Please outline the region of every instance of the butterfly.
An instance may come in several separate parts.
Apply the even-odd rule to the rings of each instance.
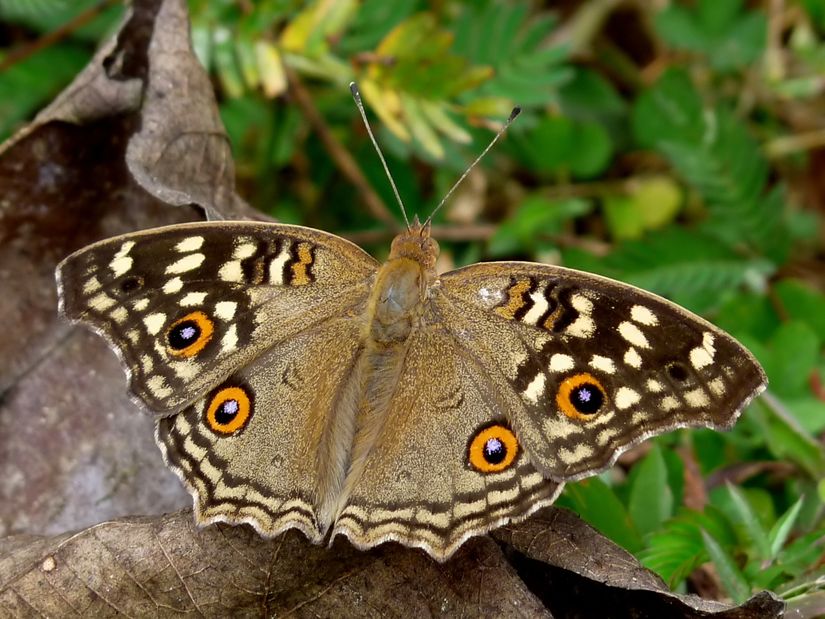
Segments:
[[[435,267],[439,249],[429,222],[415,219],[394,240],[383,264],[344,238],[307,227],[250,221],[183,224],[130,233],[93,244],[67,257],[56,269],[61,314],[101,333],[117,351],[127,372],[130,393],[156,417],[156,439],[165,460],[193,495],[196,522],[248,523],[266,538],[296,527],[316,544],[341,534],[363,550],[391,540],[422,549],[439,561],[447,560],[468,538],[522,519],[556,499],[565,482],[591,476],[610,466],[623,451],[652,435],[685,426],[730,427],[746,404],[766,387],[765,373],[747,350],[723,331],[665,299],[604,277],[555,266],[526,262],[477,263],[439,275]]]

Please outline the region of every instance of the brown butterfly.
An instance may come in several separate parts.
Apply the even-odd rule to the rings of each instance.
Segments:
[[[383,265],[352,243],[328,233],[304,227],[260,222],[214,222],[178,225],[132,233],[93,244],[69,256],[57,268],[61,312],[72,320],[84,322],[106,337],[124,361],[131,393],[157,416],[156,438],[166,461],[193,494],[197,522],[248,523],[266,537],[297,527],[314,543],[342,533],[362,549],[393,539],[445,561],[467,538],[523,518],[554,501],[565,482],[593,475],[611,465],[620,453],[652,435],[685,426],[730,427],[744,406],[766,387],[765,374],[749,352],[726,333],[676,305],[637,288],[588,273],[528,262],[479,263],[443,274],[436,273],[437,243],[430,235],[430,219],[421,225],[416,218],[393,242],[388,260]]]

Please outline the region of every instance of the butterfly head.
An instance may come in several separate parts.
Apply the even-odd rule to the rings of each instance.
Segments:
[[[434,270],[439,251],[438,243],[431,235],[431,226],[429,222],[421,224],[416,216],[412,221],[408,229],[395,237],[392,243],[389,259],[402,258],[408,258],[418,263],[426,270]]]

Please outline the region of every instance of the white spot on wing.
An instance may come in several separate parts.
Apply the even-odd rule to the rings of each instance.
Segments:
[[[187,272],[196,269],[202,264],[205,259],[205,255],[202,253],[195,253],[183,257],[165,268],[165,274],[178,274]]]
[[[115,257],[109,265],[115,277],[118,277],[124,274],[130,270],[133,264],[133,259],[128,256],[124,256],[120,257]]]
[[[83,290],[84,294],[90,294],[98,290],[101,286],[100,282],[97,277],[93,276],[84,283]]]
[[[558,353],[553,355],[550,360],[549,369],[554,372],[563,372],[571,370],[575,367],[575,361],[572,356]]]
[[[157,334],[162,328],[166,320],[165,314],[161,313],[154,313],[144,317],[144,323],[148,332],[152,335]]]
[[[156,375],[149,378],[146,382],[148,388],[153,395],[158,398],[164,398],[172,394],[172,390],[168,386],[163,376]]]
[[[654,326],[658,324],[658,319],[655,315],[649,308],[639,305],[634,305],[631,309],[631,317],[633,321],[648,326]]]
[[[658,393],[662,392],[664,388],[662,384],[654,379],[649,379],[646,384],[647,390],[653,393]]]
[[[640,397],[639,393],[627,387],[620,387],[617,391],[614,399],[616,407],[621,410],[629,408],[640,401]]]
[[[684,396],[685,401],[693,408],[701,408],[707,406],[709,403],[709,398],[703,389],[699,388],[686,392]]]
[[[705,367],[713,364],[713,359],[705,348],[701,347],[695,347],[690,352],[690,360],[691,364],[696,370],[700,370]]]
[[[523,397],[527,400],[533,403],[537,403],[544,390],[545,382],[545,375],[542,373],[538,373],[523,392]]]
[[[283,285],[284,282],[283,277],[283,267],[289,258],[289,254],[285,246],[278,255],[270,261],[269,268],[269,283],[275,285]]]
[[[223,301],[217,303],[215,306],[215,315],[225,321],[229,321],[234,317],[237,306],[237,303],[229,301]]]
[[[176,363],[173,366],[175,373],[178,377],[184,380],[190,380],[196,377],[200,372],[202,368],[201,365],[191,360],[188,360]]]
[[[200,249],[204,242],[204,239],[201,235],[184,239],[177,243],[176,250],[180,253],[192,252]]]
[[[612,375],[616,369],[613,360],[607,357],[594,354],[590,362],[590,366],[607,374]]]
[[[641,367],[642,363],[642,360],[639,354],[635,349],[631,347],[627,351],[624,356],[624,360],[625,364],[637,369]]]
[[[490,290],[486,287],[479,289],[478,294],[482,301],[486,304],[496,304],[500,303],[503,299],[503,293],[499,290]]]
[[[567,464],[577,464],[590,457],[593,455],[593,448],[585,443],[580,443],[573,449],[563,448],[558,451],[561,460]]]
[[[232,324],[227,330],[221,341],[221,352],[226,353],[231,352],[237,348],[238,339],[237,334],[236,325]]]
[[[115,300],[105,293],[101,292],[89,300],[89,304],[91,308],[99,312],[104,312],[116,304]]]
[[[671,396],[667,396],[662,399],[660,406],[665,412],[678,409],[680,405],[678,401],[675,397]]]
[[[207,294],[206,292],[190,292],[182,298],[179,302],[179,306],[197,306],[202,305],[204,301]]]
[[[719,376],[709,382],[708,386],[710,390],[715,396],[719,397],[723,395],[726,390],[724,382]]]
[[[149,303],[149,299],[145,297],[134,302],[133,307],[136,311],[143,311],[148,307]]]
[[[582,425],[572,422],[560,412],[561,417],[549,418],[542,424],[544,431],[547,435],[560,438],[565,438],[571,435],[580,434],[584,432]]]
[[[593,304],[591,300],[584,296],[580,294],[576,294],[571,297],[571,305],[578,311],[582,314],[589,316],[592,312],[593,308]]]
[[[163,292],[167,294],[172,294],[180,291],[182,287],[183,283],[180,277],[174,277],[166,282],[163,287]]]
[[[243,274],[240,261],[234,260],[226,263],[220,268],[218,274],[221,280],[229,282],[243,282]]]
[[[125,241],[116,253],[114,258],[119,258],[127,255],[135,245],[135,241]]]
[[[256,246],[251,243],[241,243],[235,246],[233,253],[233,258],[237,260],[242,260],[250,257],[254,254],[256,250]]]
[[[118,323],[122,323],[126,321],[128,317],[128,312],[126,308],[121,306],[114,309],[110,314],[111,318]]]
[[[634,324],[628,321],[624,321],[618,325],[618,330],[621,336],[629,343],[636,347],[645,349],[650,347],[649,342],[639,328]]]
[[[595,331],[595,322],[588,316],[584,315],[580,315],[570,326],[565,329],[564,333],[575,337],[588,338],[592,336]]]
[[[539,319],[546,311],[549,307],[549,305],[543,294],[539,292],[534,292],[529,295],[533,301],[533,305],[524,317],[523,322],[532,325],[536,325]]]

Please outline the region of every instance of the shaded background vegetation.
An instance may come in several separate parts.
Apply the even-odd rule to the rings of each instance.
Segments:
[[[253,205],[279,220],[318,227],[347,236],[382,258],[401,218],[346,86],[356,79],[408,210],[426,216],[492,136],[515,103],[523,107],[522,115],[436,218],[435,233],[442,243],[442,269],[480,260],[518,258],[556,263],[604,274],[662,294],[709,318],[745,343],[763,363],[771,380],[768,393],[750,406],[733,432],[679,431],[626,453],[617,467],[596,478],[569,485],[559,503],[571,507],[676,587],[743,601],[753,589],[768,588],[799,604],[822,604],[825,575],[825,398],[824,371],[825,312],[822,211],[825,206],[825,5],[819,0],[665,2],[649,0],[539,3],[384,0],[322,2],[190,0],[195,50],[212,75],[235,156],[239,192]],[[0,137],[7,137],[68,83],[118,21],[122,8],[114,1],[0,0]]]

